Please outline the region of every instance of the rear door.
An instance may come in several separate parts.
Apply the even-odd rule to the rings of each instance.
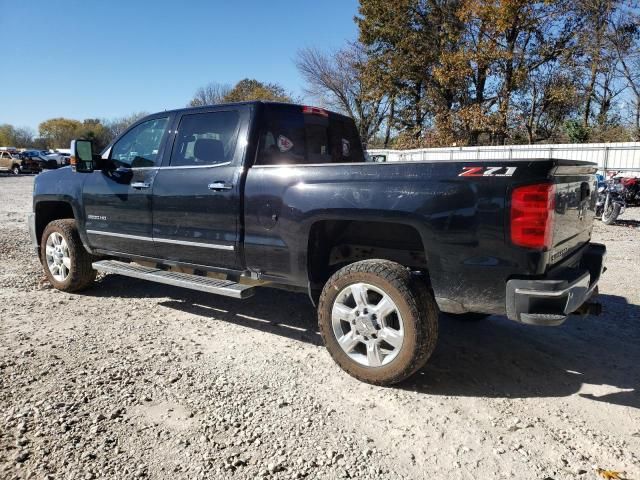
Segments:
[[[161,258],[191,264],[232,269],[241,269],[239,253],[240,243],[240,218],[242,194],[242,161],[245,149],[251,106],[213,107],[208,110],[186,111],[177,118],[169,154],[154,182],[153,201],[153,236],[157,252]]]
[[[83,200],[87,233],[90,244],[93,248],[114,252],[150,257],[156,257],[152,235],[152,208],[151,197],[153,185],[163,154],[171,118],[171,115],[161,115],[143,121],[132,127],[114,143],[109,152],[110,169],[90,173],[83,186]]]

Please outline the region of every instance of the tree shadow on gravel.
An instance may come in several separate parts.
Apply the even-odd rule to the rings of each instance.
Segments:
[[[640,408],[640,306],[628,303],[622,296],[601,295],[597,298],[603,305],[603,314],[598,317],[571,317],[561,327],[535,327],[518,324],[498,315],[478,322],[464,322],[441,316],[438,346],[426,366],[420,371],[397,387],[432,395],[471,396],[501,398],[560,397],[574,394],[588,384],[580,395],[591,400]],[[245,301],[146,282],[108,274],[97,287],[84,293],[97,297],[148,298],[170,298],[159,302],[161,306],[202,317],[223,321],[319,346],[322,342],[317,327],[315,310],[306,295],[269,288],[258,288],[254,296]],[[597,395],[589,393],[591,384],[608,393]]]

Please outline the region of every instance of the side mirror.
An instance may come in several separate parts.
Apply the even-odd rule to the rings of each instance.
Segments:
[[[71,152],[70,163],[74,171],[82,173],[90,173],[94,171],[93,148],[92,142],[89,140],[72,140],[70,148]]]

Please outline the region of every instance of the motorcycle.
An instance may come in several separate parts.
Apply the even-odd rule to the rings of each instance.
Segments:
[[[625,189],[625,200],[627,204],[640,203],[640,179],[636,177],[625,177],[620,180]]]
[[[598,176],[598,195],[596,203],[596,217],[601,218],[602,222],[607,225],[613,224],[619,216],[623,213],[626,208],[625,195],[625,189],[623,184],[613,180],[605,181],[603,177]]]

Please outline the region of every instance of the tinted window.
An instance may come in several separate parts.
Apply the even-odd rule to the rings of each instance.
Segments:
[[[364,157],[358,133],[352,120],[343,116],[316,109],[304,114],[303,107],[299,106],[266,105],[263,131],[261,135],[260,152],[257,163],[263,165],[337,163],[364,162]]]
[[[166,130],[168,121],[168,117],[164,117],[143,122],[127,132],[124,136],[117,141],[112,148],[111,159],[117,166],[140,167],[150,167],[155,165],[158,160],[158,155],[162,138]]]
[[[198,166],[213,165],[233,161],[239,124],[239,113],[235,111],[221,111],[214,112],[182,115],[171,156],[171,166]]]

